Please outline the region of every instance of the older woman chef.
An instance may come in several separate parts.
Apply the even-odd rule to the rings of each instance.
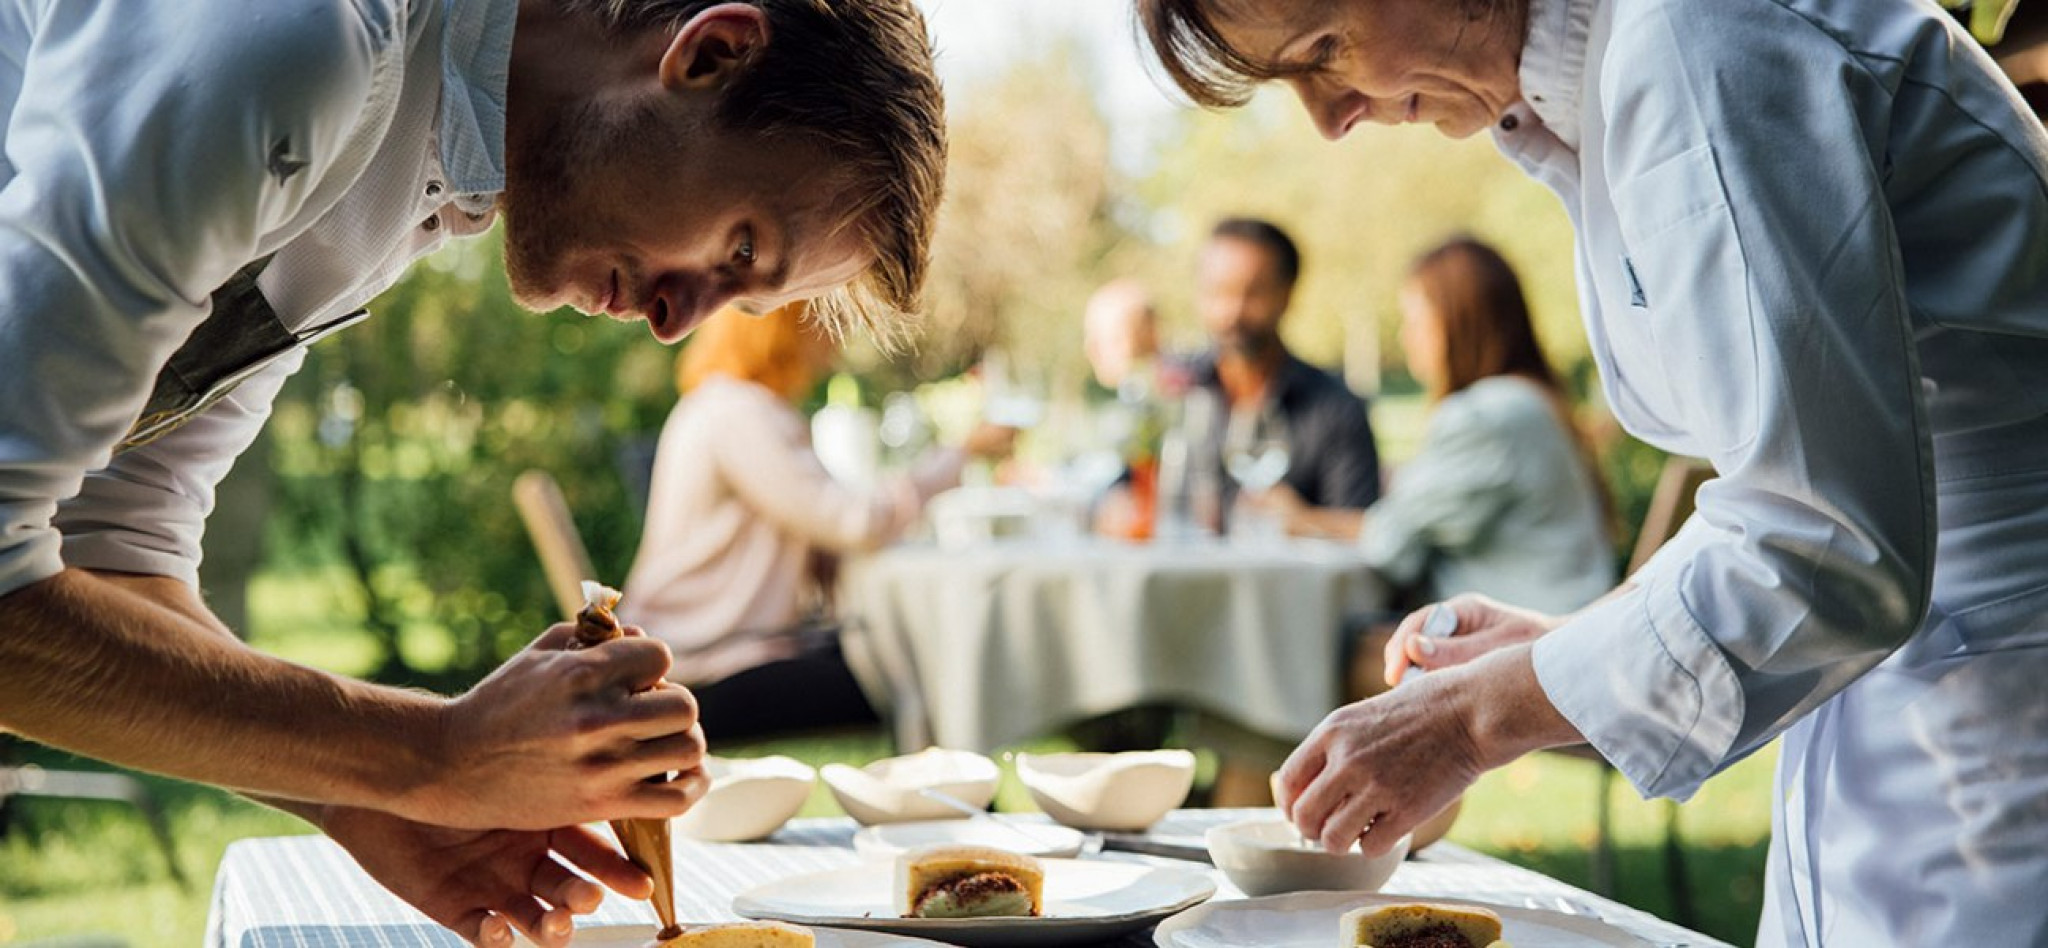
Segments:
[[[1459,666],[1330,716],[1281,771],[1282,803],[1302,830],[1335,847],[1361,835],[1378,850],[1456,795],[1481,772],[1538,747],[1588,740],[1645,794],[1687,797],[1718,770],[1784,734],[1763,945],[2048,945],[2048,562],[2048,138],[1983,51],[1925,0],[1137,0],[1142,20],[1169,73],[1201,102],[1232,104],[1257,80],[1286,81],[1331,139],[1362,122],[1427,122],[1456,137],[1489,128],[1502,151],[1561,196],[1575,225],[1582,307],[1609,401],[1629,431],[1667,450],[1710,458],[1720,475],[1699,493],[1697,515],[1654,561],[1601,603],[1561,620],[1454,601],[1461,637],[1426,645],[1405,629],[1393,665]]]

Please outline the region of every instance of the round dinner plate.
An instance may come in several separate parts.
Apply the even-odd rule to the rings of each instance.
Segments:
[[[875,825],[861,830],[853,837],[853,847],[862,856],[873,859],[889,859],[900,853],[935,845],[971,845],[997,848],[1043,858],[1062,858],[1078,856],[1087,838],[1076,830],[1049,823],[1021,824],[991,819],[951,819]]]
[[[942,944],[923,939],[880,932],[812,928],[817,948],[943,948]],[[642,925],[608,925],[579,928],[570,942],[571,948],[644,948],[655,938],[656,926]],[[531,944],[522,938],[517,941],[522,946]]]
[[[1599,920],[1534,909],[1524,909],[1460,899],[1347,892],[1306,892],[1271,897],[1211,902],[1161,923],[1154,936],[1160,948],[1242,948],[1253,944],[1262,948],[1325,948],[1339,943],[1339,920],[1344,913],[1360,907],[1419,902],[1482,907],[1495,913],[1503,920],[1503,939],[1517,948],[1591,948],[1610,945],[1619,948],[1648,948],[1649,943]]]
[[[893,905],[894,867],[885,861],[789,878],[751,889],[734,900],[734,912],[747,917],[928,938],[968,948],[1030,948],[1099,942],[1132,931],[1198,904],[1215,894],[1215,884],[1206,871],[1118,862],[1045,859],[1045,916],[1034,918],[921,919],[897,917]]]

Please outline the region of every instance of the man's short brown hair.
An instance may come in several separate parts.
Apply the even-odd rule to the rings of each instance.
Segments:
[[[770,41],[725,91],[716,114],[732,130],[812,143],[831,156],[846,181],[849,219],[876,259],[852,285],[812,303],[810,315],[835,331],[858,325],[885,342],[899,336],[904,321],[918,309],[929,264],[931,239],[943,191],[946,153],[944,105],[926,25],[913,0],[736,0],[762,9],[769,23]],[[677,28],[721,0],[556,0],[564,9],[594,15],[614,32]]]

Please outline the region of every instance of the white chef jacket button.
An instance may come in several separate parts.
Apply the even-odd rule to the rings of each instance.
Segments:
[[[430,232],[438,230],[441,224],[440,218],[437,215],[426,218],[421,225],[423,229]]]
[[[1519,120],[1517,116],[1513,114],[1507,114],[1500,119],[1499,126],[1503,131],[1512,132],[1518,128],[1519,124]]]
[[[441,194],[444,188],[443,183],[437,180],[432,180],[427,183],[425,187],[425,195],[430,198],[437,197]]]

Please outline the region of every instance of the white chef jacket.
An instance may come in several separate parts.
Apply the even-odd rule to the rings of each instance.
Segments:
[[[275,253],[257,283],[286,327],[312,336],[393,283],[408,263],[456,235],[487,229],[503,178],[504,93],[516,5],[485,0],[178,0],[0,0],[0,342],[0,596],[53,575],[66,565],[172,576],[195,585],[200,537],[216,484],[267,419],[271,401],[304,352],[281,358],[183,427],[148,445],[115,455],[165,362],[209,312],[209,294],[247,264]]]
[[[2048,411],[2048,139],[1983,53],[1931,4],[1898,0],[1535,0],[1523,69],[1524,98],[1494,131],[1501,149],[1561,194],[1576,225],[1582,304],[1607,397],[1629,432],[1667,451],[1710,458],[1721,476],[1700,492],[1697,517],[1635,580],[1637,587],[1545,639],[1536,649],[1537,672],[1554,703],[1645,792],[1683,797],[1900,647],[1927,615],[1934,569],[1937,437],[1978,438],[2039,429]],[[2048,593],[2048,567],[2036,546],[2016,544],[2007,577],[1987,578],[1972,599]],[[2013,436],[2012,471],[2048,456],[2043,439]]]
[[[1535,670],[1548,697],[1643,793],[1686,798],[1710,775],[1791,727],[1781,766],[1764,944],[2042,944],[2048,937],[2039,903],[2048,857],[2048,711],[2037,690],[2048,669],[2048,137],[1982,50],[1927,0],[1533,0],[1521,74],[1524,96],[1493,132],[1500,149],[1562,197],[1575,226],[1582,307],[1608,399],[1628,431],[1666,450],[1709,458],[1721,476],[1700,491],[1697,514],[1622,595],[1581,615],[1535,646]]]

